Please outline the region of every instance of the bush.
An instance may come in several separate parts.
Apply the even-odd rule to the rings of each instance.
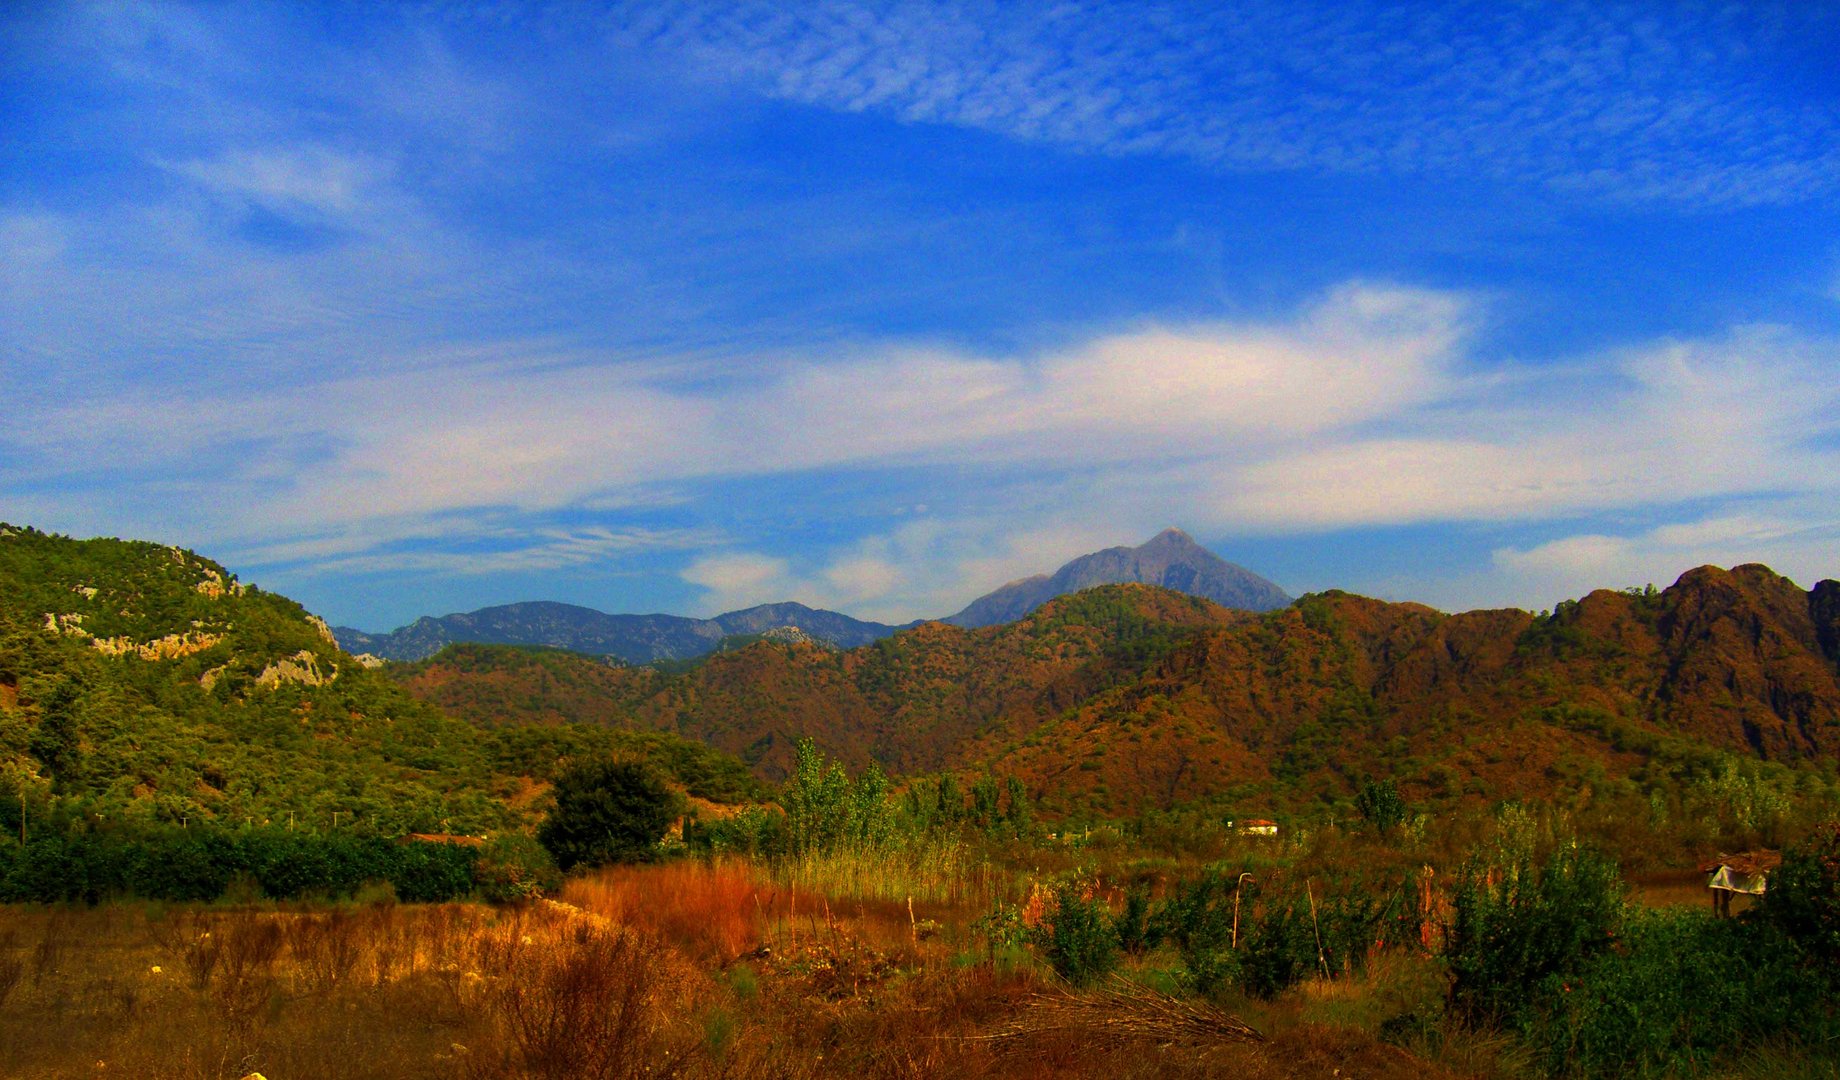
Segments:
[[[1150,901],[1148,889],[1142,885],[1135,885],[1126,894],[1124,907],[1113,920],[1113,928],[1121,950],[1133,956],[1140,956],[1154,948],[1161,940],[1160,926],[1150,918]]]
[[[1234,896],[1241,875],[1215,870],[1184,885],[1165,903],[1151,921],[1157,935],[1174,943],[1183,959],[1190,983],[1197,992],[1209,996],[1239,977],[1238,964],[1232,948]],[[1248,901],[1257,896],[1257,886],[1248,879],[1244,899]]]
[[[0,845],[0,902],[96,902],[115,897],[192,902],[218,899],[239,882],[254,882],[259,896],[277,899],[350,897],[371,882],[387,882],[405,902],[441,902],[472,892],[475,851],[455,845],[398,843],[381,837],[262,828],[230,830],[198,827],[116,832],[38,833],[24,845]]]
[[[1094,894],[1090,882],[1067,881],[1055,886],[1053,902],[1037,932],[1037,941],[1057,974],[1078,986],[1103,978],[1114,970],[1118,961],[1118,939],[1111,919],[1103,904]]]
[[[1829,821],[1817,827],[1806,840],[1786,851],[1781,865],[1771,873],[1759,916],[1796,942],[1817,964],[1840,965],[1840,821]]]
[[[1294,903],[1286,905],[1272,905],[1242,925],[1241,943],[1237,961],[1239,981],[1248,994],[1269,999],[1308,976],[1318,966],[1307,906]]]
[[[1391,779],[1382,781],[1367,781],[1355,797],[1355,808],[1362,818],[1381,833],[1388,833],[1403,823],[1407,816],[1407,807]]]
[[[1455,1011],[1468,1021],[1487,1023],[1523,1018],[1528,1003],[1542,994],[1556,992],[1611,942],[1622,920],[1624,888],[1612,861],[1576,845],[1558,849],[1539,867],[1526,854],[1494,867],[1473,863],[1466,866],[1454,891],[1452,921],[1446,936],[1446,956],[1452,973],[1451,1003]]]
[[[1793,949],[1776,929],[1760,922],[1714,918],[1699,911],[1671,910],[1632,912],[1616,949],[1601,951],[1576,974],[1529,1004],[1528,1038],[1553,1072],[1602,1076],[1683,1075],[1705,1072],[1720,1055],[1738,1055],[1762,1042],[1799,1036],[1814,1044],[1826,1042],[1822,1017],[1830,1012],[1827,988],[1798,969]]]
[[[520,833],[506,833],[493,838],[481,849],[472,869],[474,885],[480,898],[493,903],[515,902],[539,897],[561,885],[561,875],[548,850],[530,836]]]
[[[645,762],[617,761],[594,762],[569,770],[557,779],[554,790],[555,805],[536,836],[564,872],[579,866],[594,866],[617,862],[647,862],[656,857],[658,845],[682,809],[680,797],[667,786],[659,774]]]

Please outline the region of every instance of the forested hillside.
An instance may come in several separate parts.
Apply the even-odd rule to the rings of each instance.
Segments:
[[[310,828],[359,827],[389,835],[410,831],[478,832],[519,822],[532,810],[533,797],[563,756],[622,751],[655,757],[698,793],[733,799],[752,784],[736,763],[702,747],[656,733],[632,734],[597,728],[484,732],[417,699],[337,647],[325,625],[288,599],[245,586],[222,566],[178,548],[110,539],[81,541],[0,525],[0,824],[17,831],[22,803],[28,820],[62,827],[75,823],[255,824],[293,822]]]
[[[413,693],[485,722],[580,721],[680,732],[741,756],[766,778],[785,774],[793,739],[806,733],[852,764],[876,759],[895,772],[992,771],[1023,777],[1045,806],[1124,815],[1212,796],[1294,806],[1346,798],[1366,777],[1389,776],[1416,800],[1490,799],[1588,789],[1673,800],[1683,785],[1730,784],[1809,790],[1832,788],[1840,738],[1836,583],[1805,591],[1761,566],[1695,569],[1665,591],[1597,592],[1545,614],[1500,609],[1452,615],[1340,593],[1318,594],[1259,617],[1145,585],[1108,586],[1056,599],[1017,624],[969,631],[935,622],[848,652],[766,641],[674,674],[565,656],[458,649],[390,673]]]

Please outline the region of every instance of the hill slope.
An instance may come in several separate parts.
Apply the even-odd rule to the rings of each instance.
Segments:
[[[1022,776],[1047,804],[1124,812],[1238,791],[1281,800],[1345,794],[1365,775],[1394,775],[1418,798],[1539,794],[1659,767],[1704,776],[1730,761],[1833,763],[1840,753],[1840,587],[1823,581],[1811,593],[1759,566],[1696,569],[1660,593],[1597,592],[1544,616],[1511,609],[1446,615],[1424,607],[1329,592],[1258,617],[1150,586],[1114,584],[1055,599],[1018,623],[971,630],[934,622],[846,653],[772,641],[716,656],[681,674],[633,669],[539,679],[498,671],[496,685],[478,675],[479,662],[448,654],[395,673],[410,691],[461,712],[481,707],[508,721],[535,703],[554,717],[660,729],[706,740],[749,761],[762,776],[784,775],[793,740],[807,734],[853,765],[876,759],[896,771],[994,769]]]
[[[524,602],[439,617],[425,617],[387,634],[371,634],[345,627],[334,628],[340,645],[352,653],[369,653],[391,661],[421,660],[456,642],[544,646],[592,655],[613,656],[632,664],[696,657],[716,649],[725,637],[757,634],[783,627],[793,627],[813,637],[845,648],[863,645],[900,629],[790,602],[762,605],[705,619],[666,615],[610,614],[579,606],[553,602]]]
[[[1074,559],[1051,575],[1039,575],[1010,583],[978,599],[943,621],[971,629],[1019,620],[1051,598],[1101,585],[1131,582],[1149,584],[1206,598],[1226,607],[1255,611],[1273,610],[1289,604],[1291,598],[1274,584],[1207,551],[1179,529],[1169,528],[1139,547],[1114,547]]]
[[[79,541],[0,524],[0,804],[0,818],[15,826],[22,791],[37,818],[245,823],[298,818],[304,826],[359,822],[382,831],[480,831],[519,820],[533,790],[566,754],[623,750],[653,757],[709,793],[734,792],[750,784],[733,760],[662,734],[629,734],[599,729],[487,733],[418,700],[336,646],[326,625],[286,598],[245,587],[220,565],[178,548],[110,539]]]

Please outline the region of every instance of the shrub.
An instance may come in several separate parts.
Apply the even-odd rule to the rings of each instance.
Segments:
[[[1356,810],[1366,822],[1382,833],[1388,833],[1405,822],[1408,808],[1391,779],[1382,781],[1369,781],[1364,784],[1355,799]]]
[[[472,869],[474,885],[480,898],[492,903],[505,903],[537,898],[561,885],[561,875],[548,850],[530,836],[520,833],[505,833],[493,838],[481,849]]]
[[[1241,875],[1215,869],[1178,889],[1151,920],[1157,935],[1174,942],[1183,960],[1190,984],[1198,992],[1209,996],[1238,977],[1238,964],[1232,948],[1235,890],[1240,887]],[[1257,886],[1248,877],[1243,901],[1257,896]]]
[[[853,782],[841,762],[828,760],[809,738],[797,743],[794,775],[788,780],[781,795],[789,847],[794,853],[827,852],[841,848],[856,850],[877,850],[893,837],[895,820],[888,796],[891,785],[879,767],[873,763]]]
[[[1542,993],[1556,990],[1610,943],[1622,921],[1624,888],[1613,863],[1597,853],[1573,845],[1557,849],[1544,864],[1536,866],[1530,856],[1522,854],[1502,866],[1467,864],[1454,891],[1452,920],[1446,934],[1446,956],[1452,972],[1451,1003],[1456,1013],[1473,1022],[1492,1022],[1521,1017],[1527,1004]]]
[[[537,838],[565,873],[577,866],[594,866],[617,862],[641,862],[653,860],[660,842],[680,811],[681,800],[649,765],[633,761],[603,761],[573,768],[556,779],[555,806],[540,828]]]
[[[1840,819],[1819,825],[1807,839],[1785,851],[1782,864],[1771,874],[1759,915],[1790,938],[1822,965],[1840,964]]]
[[[1121,949],[1132,956],[1140,956],[1156,946],[1161,940],[1161,927],[1150,918],[1150,901],[1148,888],[1140,884],[1128,889],[1123,908],[1113,920],[1113,928]]]
[[[503,975],[489,983],[484,997],[488,1017],[506,1035],[505,1071],[554,1080],[669,1077],[682,1071],[686,1055],[671,1053],[661,1002],[666,991],[667,961],[662,947],[634,934],[577,926],[564,942],[525,945],[509,934],[482,946],[481,965]]]
[[[1706,1071],[1721,1054],[1738,1054],[1765,1041],[1799,1034],[1813,1042],[1825,1042],[1819,1028],[1827,1008],[1825,988],[1796,967],[1793,950],[1779,932],[1765,923],[1714,918],[1698,910],[1634,911],[1626,922],[1617,949],[1600,951],[1572,977],[1529,1003],[1528,1039],[1555,1072],[1605,1076],[1697,1074]]]
[[[1110,974],[1118,963],[1118,939],[1108,912],[1094,893],[1091,883],[1071,880],[1055,886],[1053,901],[1037,931],[1037,941],[1056,973],[1076,985],[1085,985]]]

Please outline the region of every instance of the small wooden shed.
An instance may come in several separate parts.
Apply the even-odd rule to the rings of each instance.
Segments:
[[[1781,864],[1780,852],[1768,850],[1757,850],[1732,854],[1720,854],[1717,859],[1701,864],[1700,871],[1709,875],[1707,886],[1710,891],[1714,912],[1722,916],[1729,916],[1731,899],[1734,894],[1761,896],[1767,891],[1768,874]]]

